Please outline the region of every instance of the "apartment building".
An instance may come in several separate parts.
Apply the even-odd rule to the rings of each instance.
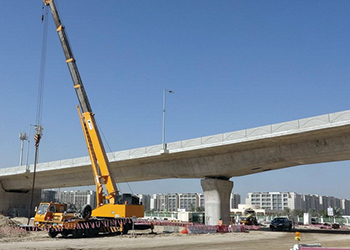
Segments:
[[[136,195],[140,200],[140,205],[141,203],[144,207],[144,209],[145,211],[150,210],[151,197],[150,195],[140,194],[136,194]]]
[[[267,210],[277,211],[281,211],[287,208],[294,210],[300,210],[306,212],[310,210],[320,211],[325,210],[326,211],[328,207],[336,208],[340,208],[343,214],[350,214],[350,201],[345,199],[341,199],[330,196],[310,195],[299,194],[294,192],[254,192],[252,193],[248,193],[246,199],[246,204],[259,206],[261,208]]]
[[[178,193],[179,203],[179,209],[181,209],[187,211],[194,211],[198,206],[199,208],[200,198],[198,194],[199,193],[180,193],[179,195]]]
[[[230,202],[230,209],[236,209],[238,208],[238,204],[242,203],[241,202],[241,196],[238,194],[231,193]]]
[[[152,194],[150,202],[150,209],[158,211],[178,211],[179,209],[183,211],[193,211],[199,208],[204,209],[205,207],[205,201],[203,193],[168,193],[164,194]],[[230,204],[230,208],[237,208],[241,200],[240,194],[231,194]]]
[[[176,194],[164,193],[166,194],[154,194],[151,196],[150,203],[150,208],[151,210],[160,211],[168,211],[170,212],[177,211],[178,206],[179,202],[178,195]]]
[[[198,193],[199,200],[199,204],[198,207],[202,208],[204,211],[205,206],[205,202],[204,195],[203,193]]]
[[[90,204],[93,210],[96,206],[96,192],[91,190],[79,190],[77,191],[67,191],[59,192],[58,194],[58,198],[59,202],[63,203],[72,204],[78,209],[81,209],[84,205],[89,204]]]

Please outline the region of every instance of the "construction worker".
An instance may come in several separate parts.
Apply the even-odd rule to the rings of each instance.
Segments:
[[[221,226],[222,226],[223,223],[221,217],[219,219],[218,225]]]
[[[151,226],[150,224],[151,232],[150,234],[154,234],[153,229],[154,231],[154,221],[151,221]]]

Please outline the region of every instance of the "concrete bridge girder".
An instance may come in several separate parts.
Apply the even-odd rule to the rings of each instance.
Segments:
[[[181,153],[171,153],[165,156],[161,155],[154,156],[147,159],[136,159],[125,161],[112,161],[111,166],[112,172],[118,183],[148,180],[174,178],[203,178],[213,176],[222,176],[231,177],[244,175],[300,165],[335,161],[350,160],[350,134],[346,134],[338,137],[321,137],[313,138],[296,142],[286,140],[283,144],[281,140],[279,144],[273,143],[267,144],[266,142],[260,147],[242,150],[223,148],[218,147],[215,152],[209,151],[204,154],[197,155],[192,152],[191,158]],[[87,164],[83,166],[66,167],[51,169],[38,168],[36,183],[36,188],[52,188],[78,186],[94,185],[94,180],[90,165]],[[8,176],[0,176],[0,180],[6,189],[30,189],[32,182],[32,173],[24,172],[25,173]],[[217,153],[221,150],[226,153]]]

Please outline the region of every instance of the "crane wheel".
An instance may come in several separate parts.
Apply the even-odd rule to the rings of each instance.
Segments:
[[[61,234],[63,237],[68,237],[69,233],[70,233],[67,229],[63,229],[63,232],[62,230]]]
[[[133,226],[129,223],[125,223],[127,224],[123,225],[122,232],[123,234],[127,234],[128,232],[132,227]]]
[[[90,218],[92,213],[92,209],[90,205],[88,204],[87,204],[83,206],[81,214],[84,219],[86,219]]]
[[[57,230],[56,232],[54,228],[51,228],[48,230],[48,234],[51,238],[55,238],[58,234]]]
[[[74,229],[72,233],[74,238],[79,238],[83,237],[84,231],[81,229]]]
[[[88,228],[90,229],[85,229],[84,232],[85,237],[94,237],[96,233],[96,230],[92,228]]]

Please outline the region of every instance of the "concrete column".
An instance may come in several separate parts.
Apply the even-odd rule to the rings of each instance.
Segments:
[[[31,199],[31,190],[26,193],[11,192],[7,192],[0,188],[0,214],[3,214],[7,216],[16,217],[28,217],[29,208]],[[34,207],[35,207],[39,205],[41,198],[41,190],[34,190],[33,208]],[[35,215],[34,208],[32,212],[31,210],[31,216]]]
[[[230,198],[233,186],[233,182],[228,180],[219,179],[211,178],[206,178],[201,180],[201,185],[204,193],[205,207],[205,221],[206,225],[217,225],[220,218],[221,218],[224,224],[228,225],[230,221]]]

